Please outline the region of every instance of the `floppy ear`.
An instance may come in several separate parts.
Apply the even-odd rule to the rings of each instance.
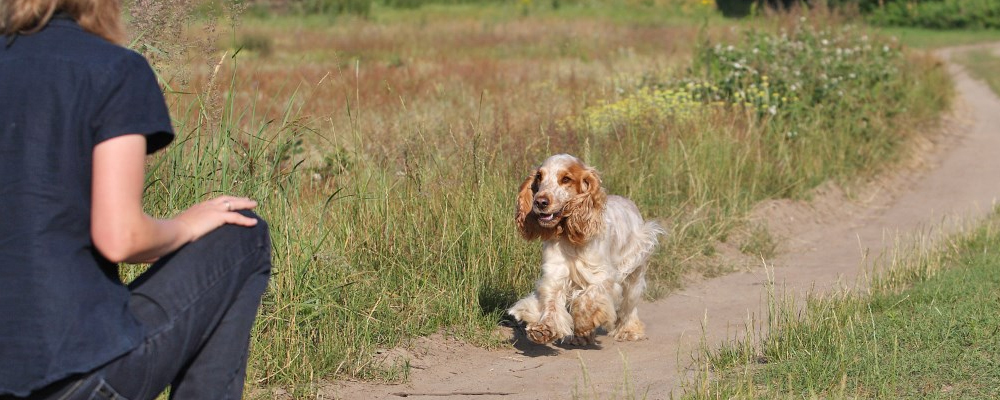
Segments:
[[[515,220],[520,234],[527,240],[532,240],[542,235],[542,228],[537,221],[537,217],[531,213],[534,194],[534,189],[533,187],[537,171],[533,171],[521,185],[516,200],[516,207]]]
[[[603,188],[597,171],[588,167],[582,171],[578,181],[579,194],[569,200],[563,211],[567,238],[573,245],[580,245],[586,243],[595,235],[600,232],[604,225],[603,216],[606,200],[606,194]]]

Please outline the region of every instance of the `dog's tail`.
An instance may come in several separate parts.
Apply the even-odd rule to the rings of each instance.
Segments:
[[[660,235],[666,235],[666,230],[654,221],[646,221],[634,236],[626,256],[622,259],[619,270],[622,276],[627,276],[637,269],[644,266],[658,243]]]

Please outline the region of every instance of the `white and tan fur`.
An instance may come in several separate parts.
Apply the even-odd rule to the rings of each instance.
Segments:
[[[523,182],[517,198],[516,220],[519,231],[526,240],[542,239],[542,275],[536,286],[535,292],[515,303],[507,312],[517,320],[526,323],[527,338],[536,343],[545,344],[561,339],[577,345],[594,343],[596,328],[603,327],[617,340],[639,340],[645,337],[644,325],[639,318],[637,309],[645,286],[646,263],[664,229],[654,222],[645,222],[635,204],[624,197],[606,194],[597,171],[571,155],[559,154],[550,157]]]

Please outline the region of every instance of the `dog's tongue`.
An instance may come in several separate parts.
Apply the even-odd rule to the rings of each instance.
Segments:
[[[544,214],[544,213],[539,215],[539,219],[545,221],[551,221],[553,218],[554,220],[554,214]]]

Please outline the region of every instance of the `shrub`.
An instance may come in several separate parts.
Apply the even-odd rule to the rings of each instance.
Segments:
[[[993,0],[944,0],[940,1],[896,1],[888,3],[883,7],[873,9],[868,18],[873,24],[888,26],[907,26],[940,29],[961,29],[965,28],[984,29],[1000,29],[1000,2]]]

